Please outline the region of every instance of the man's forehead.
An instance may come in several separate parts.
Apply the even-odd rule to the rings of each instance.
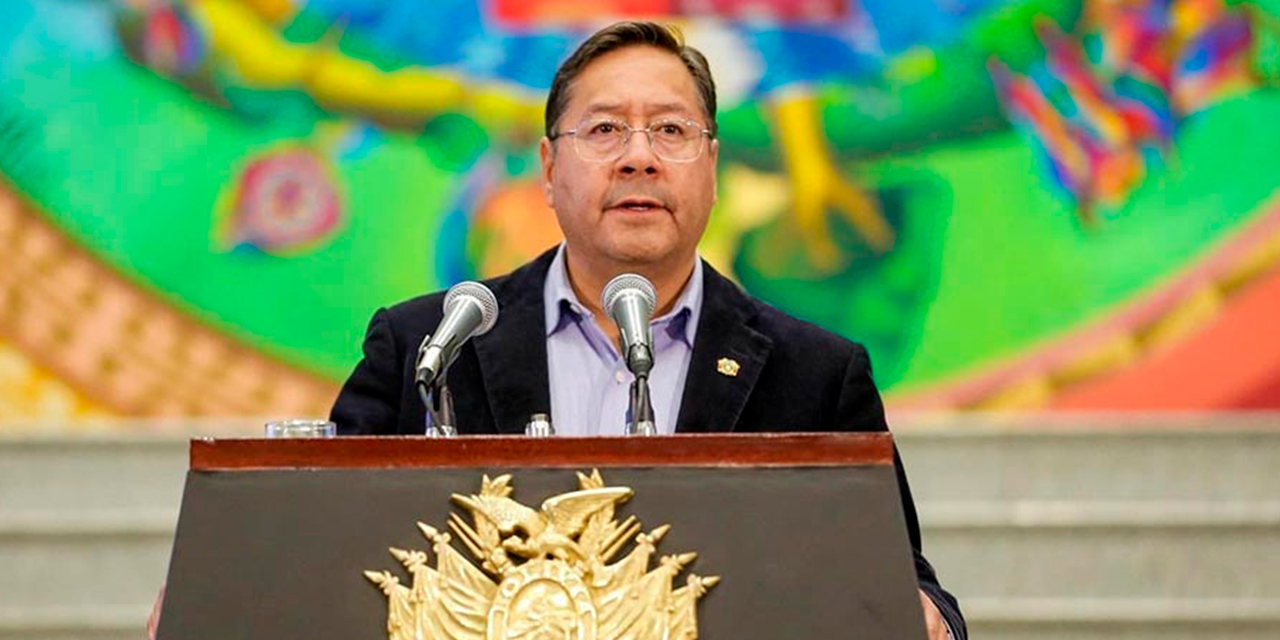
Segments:
[[[635,45],[610,52],[587,64],[569,86],[567,111],[576,113],[580,116],[592,114],[625,115],[634,113],[650,116],[661,114],[677,114],[692,116],[702,113],[701,101],[693,77],[677,54],[656,47]]]
[[[636,112],[646,116],[675,115],[688,117],[697,114],[696,105],[687,104],[682,101],[658,102],[646,102],[639,104],[632,104],[615,100],[603,100],[590,103],[582,111],[583,117],[604,116],[624,116]]]

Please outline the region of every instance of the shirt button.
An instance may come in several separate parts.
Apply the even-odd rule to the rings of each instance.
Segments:
[[[615,378],[617,382],[621,384],[626,382],[626,374],[623,370],[618,370],[615,374]]]

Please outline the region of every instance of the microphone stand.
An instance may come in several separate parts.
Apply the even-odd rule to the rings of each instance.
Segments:
[[[456,437],[455,419],[452,398],[446,382],[446,371],[442,371],[429,385],[424,383],[421,377],[415,382],[420,398],[426,408],[424,434],[428,437]],[[431,335],[426,335],[420,347],[418,359],[421,360],[423,351],[430,340]]]
[[[442,371],[427,385],[419,372],[419,378],[415,381],[417,389],[417,397],[422,398],[422,406],[426,407],[426,427],[423,433],[430,438],[453,438],[459,431],[453,427],[453,394],[449,393],[449,385],[443,380],[448,371]],[[422,356],[431,340],[431,334],[426,334],[422,341],[422,345],[417,350],[417,359],[421,365]]]
[[[650,399],[650,393],[647,374],[637,375],[630,387],[630,419],[627,424],[626,435],[631,436],[653,436],[658,435],[653,409]]]
[[[418,390],[426,409],[426,415],[425,436],[430,437],[453,437],[457,435],[451,394],[443,376],[436,379],[430,386],[424,385],[418,385]]]

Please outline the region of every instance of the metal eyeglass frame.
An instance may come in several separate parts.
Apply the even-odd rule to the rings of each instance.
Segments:
[[[633,127],[623,121],[611,119],[602,119],[583,122],[576,128],[562,131],[549,135],[548,139],[553,141],[566,136],[572,137],[574,150],[580,159],[587,162],[612,162],[623,156],[633,134],[639,131],[645,132],[650,148],[657,157],[666,162],[685,163],[696,161],[703,153],[704,145],[701,138],[705,136],[708,140],[713,137],[712,132],[699,122],[692,120],[669,119],[653,122],[643,127]],[[687,125],[698,131],[699,136],[698,152],[691,157],[686,159],[671,158],[666,156],[654,142],[654,127],[672,123]],[[618,127],[625,132],[621,142],[614,153],[607,157],[597,158],[585,158],[579,146],[578,132],[600,123],[607,123]]]

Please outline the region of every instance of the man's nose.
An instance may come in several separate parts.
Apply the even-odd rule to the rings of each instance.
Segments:
[[[653,175],[658,173],[661,166],[660,161],[655,153],[646,130],[634,130],[624,145],[623,152],[617,163],[617,170],[621,173],[629,175],[642,173],[646,175]]]

